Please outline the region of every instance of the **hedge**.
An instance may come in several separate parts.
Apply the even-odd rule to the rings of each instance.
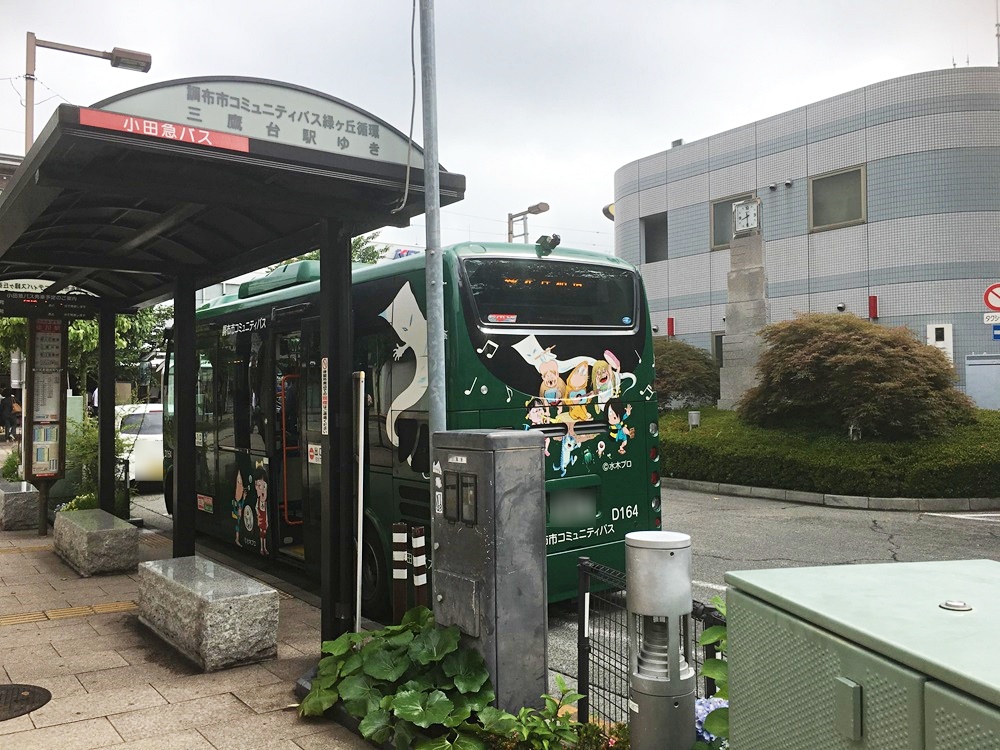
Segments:
[[[1000,411],[978,410],[974,424],[956,427],[945,436],[913,441],[855,440],[819,432],[756,428],[741,423],[734,412],[703,408],[700,428],[688,431],[686,411],[669,412],[660,418],[661,468],[662,476],[751,486],[872,497],[999,497],[1000,489]]]

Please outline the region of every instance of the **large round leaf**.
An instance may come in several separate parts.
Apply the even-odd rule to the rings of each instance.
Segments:
[[[449,715],[455,706],[442,691],[436,690],[429,693],[424,693],[413,691],[404,691],[397,693],[393,703],[393,710],[398,717],[412,722],[421,728],[427,728],[434,724],[441,724]]]
[[[445,674],[454,678],[455,687],[462,693],[473,693],[478,691],[489,678],[489,674],[482,656],[477,652],[467,648],[461,648],[447,655],[442,664]]]
[[[404,674],[411,664],[405,649],[389,649],[383,648],[362,651],[364,673],[378,679],[390,682],[394,682]]]
[[[518,718],[507,712],[492,706],[486,706],[479,713],[479,718],[484,727],[487,732],[501,736],[509,736],[519,725]]]
[[[409,626],[419,630],[423,630],[434,623],[433,613],[426,607],[422,606],[417,606],[404,614],[401,620],[401,626]]]
[[[423,665],[438,661],[457,649],[459,640],[459,631],[456,625],[446,628],[436,627],[423,631],[410,643],[408,648],[411,659]]]
[[[371,712],[379,709],[383,695],[380,689],[381,685],[373,678],[367,675],[353,675],[344,679],[340,686],[340,693],[345,705],[346,710],[352,715],[361,718]]]
[[[361,721],[359,725],[359,730],[363,737],[377,743],[385,742],[389,737],[392,729],[390,712],[386,710],[380,710],[368,713]]]
[[[299,713],[303,716],[322,716],[324,712],[336,703],[339,698],[338,692],[334,689],[314,689],[309,692],[303,700],[299,708]]]

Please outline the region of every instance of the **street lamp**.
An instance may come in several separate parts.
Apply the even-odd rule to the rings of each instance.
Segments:
[[[523,233],[517,236],[522,237],[524,242],[528,244],[528,237],[527,216],[530,214],[539,214],[549,210],[549,204],[542,202],[530,206],[527,210],[517,213],[509,213],[507,218],[508,238],[508,242],[513,242],[514,239],[513,226],[515,219],[522,219],[523,225]]]
[[[110,52],[91,49],[37,39],[33,32],[27,32],[27,36],[25,104],[26,108],[25,125],[25,155],[29,150],[33,141],[35,62],[36,47],[42,47],[109,60],[112,67],[120,68],[144,73],[149,71],[151,66],[151,54],[116,47]]]

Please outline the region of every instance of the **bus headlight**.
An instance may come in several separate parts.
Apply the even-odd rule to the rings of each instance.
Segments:
[[[658,437],[658,423],[654,421],[649,424],[649,434],[653,437]]]

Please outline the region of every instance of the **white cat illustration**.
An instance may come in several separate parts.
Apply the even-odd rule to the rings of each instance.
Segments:
[[[398,362],[409,348],[415,354],[416,366],[412,381],[392,402],[386,426],[389,439],[394,446],[400,446],[395,423],[400,413],[415,406],[426,393],[428,384],[427,341],[427,322],[420,310],[409,281],[398,292],[390,305],[379,315],[389,322],[398,337],[403,343],[394,349],[393,358]]]

